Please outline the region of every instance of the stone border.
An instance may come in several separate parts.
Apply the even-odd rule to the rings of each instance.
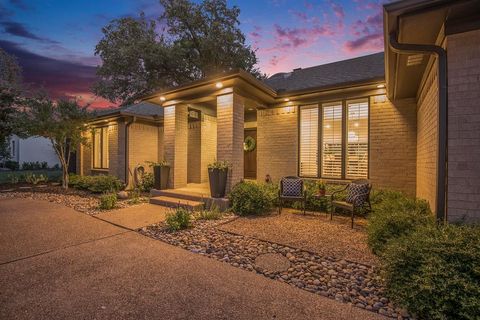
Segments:
[[[193,228],[172,233],[167,231],[163,223],[139,229],[140,233],[204,256],[228,263],[233,266],[263,275],[271,279],[277,280],[313,293],[393,318],[404,319],[409,319],[409,315],[405,310],[395,307],[384,295],[384,290],[378,270],[374,267],[333,257],[321,256],[315,253],[304,250],[220,230],[216,227],[232,220],[232,216],[228,216],[218,221],[195,221]],[[258,256],[269,253],[280,254],[290,260],[291,266],[287,271],[277,272],[261,268],[255,265],[255,260]]]

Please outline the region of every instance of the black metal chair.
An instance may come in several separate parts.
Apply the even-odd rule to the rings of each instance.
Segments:
[[[294,176],[288,176],[282,178],[280,182],[279,197],[279,214],[281,214],[283,207],[285,201],[298,201],[303,203],[303,215],[306,211],[306,200],[307,194],[304,185],[303,180],[298,177]]]
[[[331,214],[330,218],[332,221],[335,208],[340,208],[345,210],[351,212],[351,228],[353,228],[354,222],[354,215],[359,211],[357,210],[364,207],[368,204],[368,209],[369,213],[372,209],[370,201],[370,193],[372,186],[369,180],[365,179],[359,179],[353,181],[349,184],[343,189],[332,193],[331,198]],[[335,195],[346,190],[347,190],[347,196],[345,201],[335,200]]]

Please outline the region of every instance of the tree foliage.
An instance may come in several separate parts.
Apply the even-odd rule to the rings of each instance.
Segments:
[[[21,118],[22,125],[25,135],[30,136],[39,136],[49,139],[57,156],[62,166],[62,172],[63,178],[62,185],[66,190],[68,187],[68,170],[72,154],[80,144],[89,144],[84,134],[88,129],[85,123],[89,120],[91,115],[87,109],[88,106],[81,107],[74,101],[61,100],[56,103],[45,97],[41,96],[36,98],[26,100],[26,105],[22,113]]]
[[[5,158],[9,155],[9,147],[7,139],[14,131],[15,127],[15,106],[21,94],[21,69],[17,62],[16,58],[8,54],[2,49],[0,47],[0,157]]]
[[[243,69],[258,77],[264,77],[256,67],[257,59],[254,51],[245,42],[245,37],[239,28],[239,8],[235,6],[229,8],[224,0],[205,0],[199,4],[188,0],[159,0],[165,10],[158,20],[163,27],[160,31],[155,20],[147,20],[142,13],[138,19],[129,18],[115,19],[102,29],[104,36],[97,45],[95,53],[101,57],[102,64],[97,71],[99,79],[94,88],[95,93],[112,101],[128,104],[157,89],[177,85],[235,69]]]

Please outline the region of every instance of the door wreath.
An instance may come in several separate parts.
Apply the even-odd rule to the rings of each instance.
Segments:
[[[256,146],[256,142],[254,138],[250,136],[247,136],[244,141],[244,151],[249,152],[255,150]]]

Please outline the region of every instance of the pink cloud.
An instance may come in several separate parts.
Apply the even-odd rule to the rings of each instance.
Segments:
[[[374,34],[369,34],[352,41],[347,41],[345,44],[345,49],[350,52],[362,50],[381,50],[383,47],[383,33],[376,33]]]
[[[334,34],[334,33],[331,27],[327,25],[323,26],[314,26],[311,28],[283,28],[277,24],[275,24],[274,29],[276,40],[276,48],[297,48],[307,44],[317,41],[319,37],[324,36],[329,36]]]
[[[348,41],[344,45],[344,49],[348,52],[360,51],[373,50],[381,50],[383,47],[383,22],[382,13],[378,12],[377,14],[367,16],[365,20],[358,20],[352,24],[351,29],[352,34],[358,38]]]

